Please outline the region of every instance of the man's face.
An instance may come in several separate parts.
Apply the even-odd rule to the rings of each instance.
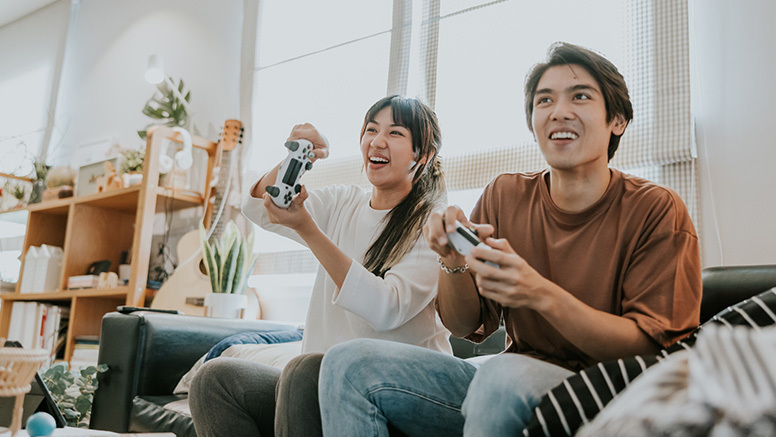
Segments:
[[[574,64],[549,67],[539,80],[533,102],[532,123],[534,134],[547,161],[553,169],[581,172],[607,167],[608,159],[607,152],[611,134],[621,135],[627,125],[616,117],[610,123],[606,123],[606,108],[604,98],[596,81],[584,67]]]

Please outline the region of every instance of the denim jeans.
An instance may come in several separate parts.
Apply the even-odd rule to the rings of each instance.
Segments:
[[[464,433],[464,413],[466,417],[466,434],[495,436],[504,435],[514,436],[521,431],[541,396],[572,372],[535,359],[514,354],[499,355],[487,361],[479,370],[472,363],[443,353],[405,344],[371,339],[356,339],[335,346],[325,355],[321,367],[319,391],[324,436],[389,436],[388,424],[407,436],[456,436]],[[472,400],[463,402],[468,396]]]

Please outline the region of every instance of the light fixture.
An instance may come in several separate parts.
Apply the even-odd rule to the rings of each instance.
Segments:
[[[170,87],[175,95],[186,109],[190,116],[194,115],[191,108],[184,97],[166,74],[164,70],[164,59],[160,56],[156,54],[149,56],[147,69],[145,73],[145,78],[147,82],[155,85],[160,83],[163,81]]]
[[[152,84],[159,84],[165,79],[164,70],[163,58],[157,55],[151,55],[148,60],[148,67],[146,71],[145,76],[146,81]]]

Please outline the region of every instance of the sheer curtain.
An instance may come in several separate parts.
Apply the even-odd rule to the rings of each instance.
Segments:
[[[0,28],[0,114],[0,173],[29,177],[33,172],[33,161],[45,158],[54,125],[54,112],[71,6],[70,0],[60,0],[43,9]],[[0,280],[4,284],[17,282],[20,264],[18,258],[21,252],[25,232],[26,212],[4,213],[0,227]],[[9,193],[10,184],[21,183],[15,180],[0,177],[0,188],[4,189],[5,194],[0,200],[0,207],[10,207],[14,202]]]
[[[326,2],[326,6],[297,1],[261,3],[253,107],[254,140],[246,178],[252,181],[284,157],[283,141],[294,123],[312,122],[328,136],[332,145],[332,155],[303,176],[308,189],[339,182],[366,185],[357,146],[363,114],[370,104],[387,94],[399,93],[417,97],[436,109],[443,133],[442,153],[450,202],[470,211],[484,186],[499,173],[540,169],[547,166],[527,127],[523,107],[523,81],[530,66],[544,57],[551,42],[565,41],[592,48],[610,59],[622,72],[629,87],[635,114],[611,165],[672,187],[682,196],[698,226],[697,190],[689,104],[689,72],[687,0],[599,0],[588,2],[557,0],[542,2],[455,0],[405,0],[365,2],[351,1]],[[318,264],[298,246],[270,235],[259,239],[258,251],[263,252],[258,273],[289,271],[281,266],[298,265],[311,272]],[[307,10],[302,18],[292,12],[301,8]]]

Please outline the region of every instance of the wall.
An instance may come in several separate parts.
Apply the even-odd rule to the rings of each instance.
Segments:
[[[703,266],[776,263],[776,148],[774,120],[776,110],[776,28],[771,24],[776,17],[776,2],[769,0],[697,0],[691,1],[690,26],[695,28],[695,38],[691,37],[692,91],[699,159],[699,174],[701,201]]]
[[[146,82],[144,76],[149,55],[158,54],[164,58],[166,73],[175,79],[182,78],[190,91],[195,124],[204,136],[217,140],[219,128],[227,118],[239,118],[239,74],[243,0],[198,1],[180,0],[80,0],[71,28],[63,70],[61,100],[56,124],[61,135],[54,140],[60,143],[50,149],[49,154],[60,162],[69,160],[78,146],[105,138],[116,137],[120,145],[134,147],[144,144],[136,133],[152,121],[140,112],[156,87]]]

